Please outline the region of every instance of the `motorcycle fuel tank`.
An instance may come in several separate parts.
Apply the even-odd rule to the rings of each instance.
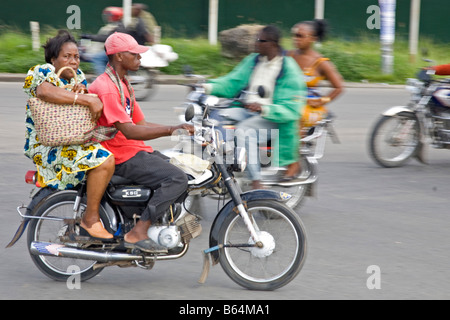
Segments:
[[[450,107],[450,87],[440,87],[433,93],[433,97],[442,105],[446,107]]]

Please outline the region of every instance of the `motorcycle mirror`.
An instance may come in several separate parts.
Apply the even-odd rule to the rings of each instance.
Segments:
[[[194,118],[195,114],[195,109],[193,105],[189,105],[186,109],[185,114],[185,121],[188,122],[192,120]]]
[[[257,90],[258,94],[261,98],[264,98],[266,94],[265,88],[261,85],[259,85]]]

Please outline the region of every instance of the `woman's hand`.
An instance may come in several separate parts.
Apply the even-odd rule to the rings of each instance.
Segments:
[[[72,92],[77,93],[82,93],[80,94],[86,93],[88,92],[86,86],[80,83],[78,83],[74,85],[72,89]]]
[[[321,98],[311,99],[307,99],[307,104],[312,107],[320,107],[324,105],[329,102],[330,102],[331,99],[328,97],[323,97]]]
[[[92,120],[95,122],[97,122],[100,117],[101,117],[103,108],[103,104],[100,99],[96,96],[89,96],[89,104],[88,104],[90,111],[92,115]]]

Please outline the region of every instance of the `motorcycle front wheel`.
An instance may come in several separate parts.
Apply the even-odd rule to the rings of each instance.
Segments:
[[[394,116],[382,116],[375,125],[371,134],[369,142],[369,149],[370,155],[375,162],[381,166],[389,168],[402,166],[412,157],[416,155],[420,147],[420,128],[417,117],[412,113],[402,112]]]
[[[31,259],[42,273],[54,280],[59,281],[67,281],[71,276],[80,275],[80,281],[85,281],[95,276],[103,270],[103,268],[94,268],[96,261],[68,258],[63,258],[55,256],[34,255],[30,253]],[[63,191],[43,199],[36,207],[33,212],[33,215],[43,217],[53,217],[69,219],[74,219],[84,212],[86,206],[85,202],[81,203],[78,212],[74,213],[74,205],[77,194],[75,191]],[[32,219],[28,228],[27,240],[28,248],[30,248],[32,242],[46,242],[58,244],[62,244],[60,238],[67,230],[68,226],[66,222],[62,221]]]
[[[292,210],[285,205],[276,201],[264,200],[256,200],[247,202],[248,213],[263,244],[262,248],[250,246],[254,243],[240,215],[229,215],[222,225],[218,235],[219,242],[225,245],[220,249],[219,260],[224,271],[236,283],[248,289],[255,290],[275,290],[287,284],[295,278],[302,268],[306,257],[306,232],[300,219]]]

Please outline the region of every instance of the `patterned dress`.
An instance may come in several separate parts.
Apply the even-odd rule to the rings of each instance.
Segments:
[[[85,177],[87,171],[99,166],[113,154],[97,143],[88,146],[80,145],[73,145],[53,147],[41,145],[34,126],[31,112],[27,104],[26,111],[26,140],[24,148],[25,155],[35,163],[38,171],[40,184],[61,190],[73,188],[81,182]],[[61,87],[70,84],[75,85],[74,77],[69,84],[66,79],[61,79],[56,75],[54,66],[51,64],[35,65],[28,71],[23,88],[26,94],[30,97],[36,97],[36,90],[39,85],[46,81],[56,86]],[[77,82],[87,85],[84,73],[79,68],[77,71]]]

